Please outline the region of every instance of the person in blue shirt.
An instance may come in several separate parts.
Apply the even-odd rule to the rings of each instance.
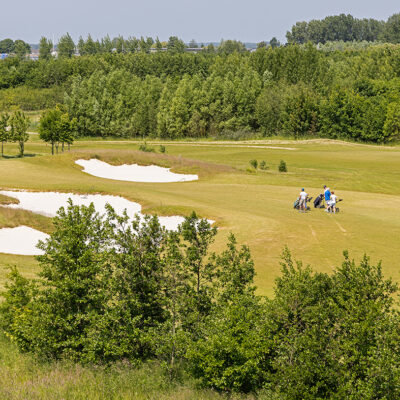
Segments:
[[[324,186],[324,195],[326,210],[328,207],[328,202],[330,201],[331,197],[331,193],[329,188],[325,185]]]

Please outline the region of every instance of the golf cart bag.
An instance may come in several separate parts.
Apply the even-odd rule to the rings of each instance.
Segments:
[[[299,198],[294,202],[293,207],[293,208],[299,210],[300,208],[300,200]],[[312,199],[312,197],[311,197],[307,199],[306,203],[306,209],[308,212],[311,208],[308,205],[307,203],[311,201]]]
[[[336,213],[339,213],[340,210],[338,206],[337,208],[337,203],[341,202],[342,201],[344,200],[342,199],[338,199],[336,205]],[[333,207],[332,205],[328,205],[327,212],[332,213],[333,213]]]
[[[323,202],[324,196],[325,195],[321,194],[320,195],[316,197],[313,204],[314,204],[314,208],[324,208]]]

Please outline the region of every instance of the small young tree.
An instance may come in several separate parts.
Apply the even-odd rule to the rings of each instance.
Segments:
[[[185,324],[187,329],[196,335],[200,323],[209,312],[214,294],[213,279],[215,276],[215,266],[206,258],[209,254],[209,247],[214,240],[214,238],[217,233],[217,229],[211,226],[206,219],[199,219],[194,211],[191,216],[187,217],[180,227],[180,231],[183,241],[182,245],[184,257],[183,263],[188,274],[189,287],[186,298],[184,299],[187,312]]]
[[[249,164],[255,169],[259,168],[258,167],[258,161],[254,159],[253,159],[249,161]]]
[[[287,172],[287,166],[285,161],[283,160],[281,160],[279,165],[278,168],[279,172]]]
[[[0,118],[0,140],[2,144],[1,145],[1,154],[3,158],[4,156],[4,142],[8,141],[10,137],[10,132],[8,131],[8,127],[9,115],[7,114],[3,114]]]
[[[77,126],[77,122],[76,118],[71,119],[68,113],[63,113],[59,107],[56,107],[45,112],[40,119],[39,134],[40,139],[46,142],[51,143],[52,147],[52,154],[54,154],[55,147],[58,154],[59,143],[62,143],[62,151],[64,151],[64,144],[67,143],[69,147],[73,142],[76,134]]]
[[[47,37],[42,36],[40,40],[39,47],[39,59],[42,60],[47,60],[51,58],[51,53],[53,46],[53,44],[51,40],[46,38]]]
[[[265,160],[262,160],[259,165],[260,169],[263,170],[267,170],[268,168],[267,164]]]
[[[29,140],[29,135],[27,132],[30,122],[28,117],[26,117],[24,113],[20,111],[16,111],[10,118],[11,134],[11,140],[19,143],[20,156],[23,157],[24,155],[25,142]]]
[[[39,135],[40,139],[46,142],[51,143],[52,149],[52,155],[54,155],[55,144],[59,142],[60,138],[60,128],[61,130],[60,122],[62,114],[60,108],[54,108],[56,109],[51,109],[47,111],[41,116],[40,120],[39,131]]]
[[[61,115],[60,122],[60,141],[62,144],[62,152],[64,152],[64,145],[68,143],[68,150],[70,150],[70,145],[73,144],[77,131],[77,120],[78,119],[74,118],[71,119],[68,113],[64,113]]]
[[[68,32],[67,34],[62,36],[59,41],[58,46],[58,53],[59,57],[66,57],[71,58],[75,51],[75,44]]]

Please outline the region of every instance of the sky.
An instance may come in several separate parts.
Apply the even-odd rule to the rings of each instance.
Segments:
[[[321,19],[329,15],[349,13],[358,18],[372,18],[386,20],[388,16],[400,12],[400,0],[382,0],[378,1],[364,0],[241,0],[204,0],[200,1],[184,0],[66,0],[18,0],[5,0],[1,8],[0,39],[7,37],[24,40],[29,43],[38,43],[41,36],[57,39],[68,31],[75,40],[81,35],[85,37],[90,33],[95,40],[109,34],[111,38],[119,35],[137,37],[144,36],[159,37],[162,41],[176,35],[188,43],[192,38],[200,42],[219,41],[223,39],[234,39],[246,42],[259,42],[276,36],[281,42],[285,42],[285,33],[298,21],[307,21],[313,19]]]

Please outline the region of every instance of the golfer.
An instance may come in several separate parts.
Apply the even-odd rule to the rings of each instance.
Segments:
[[[304,188],[303,187],[301,193],[300,191],[299,202],[299,211],[301,211],[306,212],[307,206],[307,200],[308,194],[306,193]]]
[[[329,205],[328,204],[331,199],[331,193],[329,188],[325,185],[324,186],[324,196],[326,209],[328,209]]]
[[[334,191],[332,191],[331,194],[331,198],[329,203],[329,207],[330,206],[332,211],[335,213],[336,213],[336,206],[337,200],[337,196],[336,196]]]

